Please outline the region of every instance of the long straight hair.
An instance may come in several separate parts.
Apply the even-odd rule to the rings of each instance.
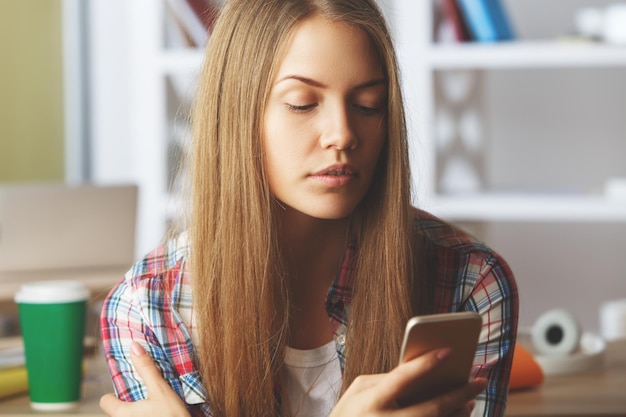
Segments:
[[[216,416],[265,416],[277,414],[280,382],[289,323],[287,281],[277,234],[276,205],[270,192],[265,170],[261,136],[262,120],[272,81],[296,26],[305,19],[317,15],[357,27],[365,32],[378,52],[388,83],[387,138],[371,188],[351,218],[351,229],[357,246],[354,293],[347,333],[344,390],[358,375],[388,371],[397,364],[404,323],[427,299],[415,267],[409,167],[406,129],[396,59],[388,29],[374,0],[228,0],[220,14],[208,45],[193,114],[191,239],[191,270],[199,341],[197,351],[201,375],[208,392],[210,405]]]

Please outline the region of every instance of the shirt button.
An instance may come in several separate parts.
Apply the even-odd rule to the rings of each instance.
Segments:
[[[336,341],[338,345],[342,346],[345,345],[346,338],[345,335],[342,334],[338,336],[337,337]]]

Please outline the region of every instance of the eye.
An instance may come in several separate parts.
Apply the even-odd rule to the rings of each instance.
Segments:
[[[376,106],[367,106],[358,104],[354,104],[353,106],[356,110],[365,115],[377,115],[383,113],[384,110],[380,107]]]
[[[297,113],[303,113],[308,111],[318,106],[317,105],[316,103],[315,103],[303,105],[293,105],[285,102],[285,106],[289,111]]]

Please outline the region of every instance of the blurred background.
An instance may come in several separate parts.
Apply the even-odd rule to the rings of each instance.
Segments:
[[[626,298],[626,74],[626,41],[605,31],[607,11],[616,0],[502,0],[513,37],[484,42],[456,34],[444,0],[380,0],[394,33],[402,66],[410,129],[417,205],[470,230],[506,257],[517,278],[521,299],[520,325],[529,326],[546,310],[557,307],[572,311],[586,330],[600,331],[599,309],[604,301]],[[1,0],[0,5],[0,43],[3,47],[0,68],[0,183],[53,181],[104,184],[131,183],[139,185],[136,258],[158,243],[180,209],[180,185],[176,173],[189,136],[188,113],[207,35],[207,20],[198,20],[188,2],[180,0]]]

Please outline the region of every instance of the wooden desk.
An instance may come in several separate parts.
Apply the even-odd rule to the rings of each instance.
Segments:
[[[604,370],[561,376],[553,376],[547,377],[542,385],[534,389],[510,392],[506,417],[536,417],[540,416],[551,417],[609,417],[626,416],[626,341],[608,343],[607,347]]]
[[[530,390],[516,391],[510,393],[506,417],[626,417],[626,341],[608,344],[604,370],[566,376],[547,377],[541,386]],[[110,378],[100,352],[95,358],[87,362],[87,369],[81,403],[77,409],[63,413],[49,413],[55,415],[102,417],[104,413],[100,410],[98,404],[100,396],[107,392],[113,392]],[[0,416],[24,417],[39,414],[30,408],[28,394],[0,401]]]
[[[86,363],[85,374],[82,386],[82,393],[81,400],[78,406],[74,409],[62,412],[43,412],[33,410],[30,406],[28,394],[17,396],[2,400],[0,400],[0,416],[22,417],[26,417],[34,415],[48,415],[56,417],[68,416],[102,417],[106,415],[99,409],[99,399],[104,393],[113,392],[113,387],[102,353],[98,352],[94,357],[87,360]]]

